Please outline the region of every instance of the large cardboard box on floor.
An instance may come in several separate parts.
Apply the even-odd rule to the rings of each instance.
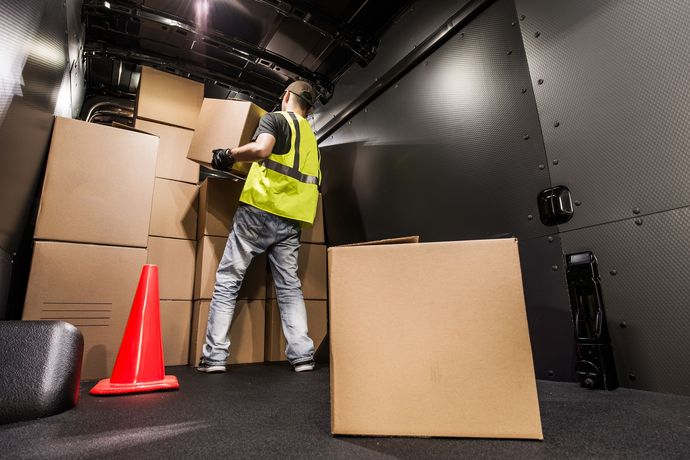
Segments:
[[[192,301],[160,301],[161,332],[164,356],[164,364],[168,366],[189,364],[189,357],[192,311]]]
[[[227,237],[218,237],[204,236],[198,243],[194,295],[194,300],[205,299],[211,299],[214,288],[217,269],[222,257],[227,241]],[[265,299],[266,295],[267,270],[266,266],[266,256],[262,254],[254,259],[247,270],[238,298],[243,299]]]
[[[211,167],[212,150],[222,148],[234,148],[250,142],[262,116],[267,112],[249,101],[212,99],[206,98],[203,102],[199,115],[198,122],[188,153],[188,158],[206,166]],[[237,163],[232,169],[245,174],[249,171],[251,163]]]
[[[204,84],[179,76],[144,66],[142,67],[135,108],[135,118],[140,119],[146,119],[195,130],[203,99],[204,91]]]
[[[319,194],[316,216],[313,225],[309,226],[303,226],[300,238],[302,242],[310,243],[325,244],[324,220],[323,215],[322,195]]]
[[[327,277],[327,247],[323,245],[302,243],[299,250],[298,257],[298,276],[301,282],[303,295],[305,299],[316,300],[324,300],[328,299]],[[275,285],[271,276],[268,285],[267,298],[272,299],[276,298]]]
[[[230,330],[231,345],[229,351],[228,364],[238,364],[263,362],[264,356],[265,310],[265,300],[239,300],[236,305],[233,319]],[[200,359],[205,338],[210,304],[210,300],[194,301],[192,324],[192,335],[189,361],[192,366],[197,365]]]
[[[211,236],[224,237],[228,236],[232,227],[233,219],[235,213],[239,205],[239,199],[244,183],[240,181],[231,179],[207,178],[201,184],[199,194],[199,213],[197,229],[197,239],[201,239],[205,235]]]
[[[198,206],[198,186],[182,182],[156,178],[153,196],[149,234],[153,236],[186,239],[195,239],[198,216],[197,212]]]
[[[192,300],[195,276],[196,254],[197,241],[170,238],[150,237],[147,249],[147,263],[157,265],[159,274],[159,286],[160,300]]]
[[[55,121],[34,238],[41,240],[66,241],[137,247],[146,247],[151,210],[158,139],[154,136],[81,121],[57,117]]]
[[[512,239],[439,243],[375,245],[329,248],[331,380],[331,426],[333,434],[543,439],[523,292],[517,240]]]
[[[265,361],[287,361],[285,353],[286,343],[281,324],[281,319],[277,301],[275,299],[267,301],[266,307],[266,328]],[[314,343],[314,348],[315,352],[319,349],[327,333],[327,301],[306,300],[305,305],[307,313],[308,325],[308,334]]]
[[[159,138],[159,146],[156,167],[155,176],[161,178],[197,184],[199,181],[199,165],[186,157],[193,134],[192,130],[167,125],[140,119],[135,120],[135,128],[142,131],[155,135]]]
[[[84,336],[84,352],[81,379],[88,380],[109,377],[121,342],[142,268],[146,261],[146,249],[97,245],[37,241],[35,245],[22,320],[63,320],[77,326]]]

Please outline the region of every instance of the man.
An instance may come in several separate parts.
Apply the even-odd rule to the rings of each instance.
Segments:
[[[217,270],[216,281],[208,318],[206,339],[198,369],[202,372],[225,372],[230,342],[229,332],[238,293],[248,266],[255,256],[267,252],[276,290],[283,332],[287,342],[286,356],[296,372],[310,371],[314,369],[314,345],[308,334],[306,309],[297,272],[297,261],[302,223],[312,224],[315,217],[321,173],[317,141],[305,117],[317,98],[309,83],[297,81],[288,86],[281,97],[281,111],[266,114],[260,121],[252,142],[234,149],[215,150],[212,164],[215,169],[229,170],[236,160],[254,162],[247,177],[223,256]]]

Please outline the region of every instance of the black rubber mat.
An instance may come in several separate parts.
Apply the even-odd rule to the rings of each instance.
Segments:
[[[45,419],[0,426],[0,441],[2,458],[257,458],[626,458],[687,458],[690,451],[690,398],[624,389],[608,392],[595,392],[580,388],[577,384],[540,381],[538,385],[545,440],[541,442],[497,440],[334,437],[330,434],[329,395],[329,369],[323,366],[312,373],[294,374],[285,363],[232,366],[227,374],[202,375],[187,367],[170,367],[167,373],[179,376],[180,391],[111,397],[94,397],[87,394],[93,383],[82,383],[81,398],[76,409]]]

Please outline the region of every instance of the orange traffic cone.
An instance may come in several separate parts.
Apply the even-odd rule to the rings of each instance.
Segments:
[[[165,376],[160,321],[160,308],[158,274],[158,266],[146,264],[143,268],[120,348],[115,363],[111,378],[102,380],[90,390],[91,395],[112,395],[178,389],[179,385],[176,376]]]

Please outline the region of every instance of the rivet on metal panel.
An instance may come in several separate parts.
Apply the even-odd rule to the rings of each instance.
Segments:
[[[543,79],[538,79],[538,84],[541,85],[545,82],[544,81]]]
[[[556,128],[560,126],[560,122],[556,121],[553,126]]]
[[[523,21],[527,18],[526,17],[523,13],[520,17],[520,20]]]
[[[577,206],[580,206],[582,204],[581,201],[577,200],[573,203]]]
[[[545,169],[545,165],[544,164],[540,164],[539,167],[540,170],[544,170]]]
[[[633,213],[636,215],[640,214],[641,211],[639,207],[637,207],[633,209]]]
[[[637,219],[635,219],[635,224],[639,226],[641,226],[643,224],[643,220],[639,218]]]
[[[351,125],[352,123],[352,122],[350,119],[348,122],[348,125]]]
[[[547,239],[548,242],[551,243],[554,241],[554,238],[551,236],[550,235]]]
[[[366,108],[365,107],[364,112],[368,112],[368,108]]]
[[[629,373],[629,378],[631,381],[635,381],[637,377],[635,373]]]
[[[516,26],[518,23],[517,21],[513,21],[511,24],[512,26]]]
[[[508,55],[512,55],[513,51],[512,50],[508,50],[506,54]]]
[[[625,328],[627,327],[627,323],[626,321],[622,321],[619,325],[621,328]]]
[[[528,221],[529,220],[533,220],[533,214],[532,216],[531,214],[527,216]]]
[[[611,276],[616,276],[617,274],[617,270],[615,269],[611,269],[613,270],[609,270],[611,271],[609,272]]]
[[[528,91],[527,90],[526,88],[522,88],[521,91],[522,94],[524,94]]]
[[[559,164],[559,160],[555,159],[552,163],[555,165],[558,165]]]
[[[394,87],[397,88],[399,88],[399,84],[396,83]]]
[[[558,271],[558,267],[559,269],[558,265],[552,265],[552,267],[551,267],[553,271]]]
[[[534,33],[534,37],[537,38],[541,35],[540,32],[538,32],[538,31]]]
[[[553,377],[555,374],[556,373],[552,370],[548,370],[547,373],[547,374],[549,377]]]
[[[429,63],[429,60],[426,60],[425,62],[425,66],[426,64],[428,67]]]
[[[530,138],[530,136],[528,135],[524,135],[523,138],[523,140],[529,140]]]

